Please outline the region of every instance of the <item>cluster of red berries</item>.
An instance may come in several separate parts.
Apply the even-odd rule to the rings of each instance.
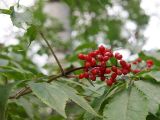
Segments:
[[[113,54],[113,51],[110,49],[105,48],[104,46],[101,46],[97,49],[99,50],[95,50],[87,54],[87,55],[79,53],[78,58],[84,61],[84,73],[82,73],[79,75],[79,79],[83,79],[84,78],[89,79],[93,81],[95,81],[97,77],[99,77],[101,81],[105,81],[108,86],[112,86],[112,84],[116,83],[116,80],[117,76],[129,74],[127,73],[131,72],[131,64],[126,62],[126,61],[121,58],[123,57],[120,53],[116,52],[117,53]],[[112,64],[111,60],[113,57],[116,61],[116,64]],[[111,78],[108,78],[109,77]]]
[[[116,79],[117,77],[122,75],[126,75],[131,72],[135,74],[140,72],[141,71],[140,69],[136,69],[132,70],[131,68],[131,64],[122,59],[124,57],[119,53],[117,52],[113,54],[113,52],[111,49],[105,48],[105,47],[101,45],[98,49],[91,52],[87,54],[82,54],[81,52],[78,56],[79,59],[84,61],[84,67],[83,71],[85,71],[79,75],[79,79],[83,79],[84,78],[89,79],[93,81],[95,81],[97,77],[99,77],[101,81],[105,81],[108,86],[112,86],[112,84],[116,83],[117,80]],[[146,63],[147,67],[149,68],[153,66],[153,61],[151,60],[147,60]],[[139,58],[135,60],[132,64],[139,64],[142,60],[143,59]],[[111,61],[111,59],[117,60],[115,61],[117,62],[113,64]]]
[[[146,65],[145,63],[145,68],[150,69],[151,69],[151,68],[154,64],[153,60],[149,59],[145,61]],[[142,61],[142,59],[141,58],[137,58],[136,60],[132,62],[132,64],[137,65],[139,65]],[[135,69],[131,71],[135,74],[136,74],[142,71],[140,68],[139,69]]]

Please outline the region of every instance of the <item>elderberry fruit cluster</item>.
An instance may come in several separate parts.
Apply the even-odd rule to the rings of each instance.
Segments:
[[[105,47],[101,45],[98,49],[91,52],[87,54],[82,54],[81,52],[78,56],[79,59],[84,61],[84,67],[83,71],[85,71],[79,75],[79,79],[83,79],[84,78],[89,79],[93,81],[95,81],[97,77],[99,77],[101,81],[105,81],[108,86],[112,86],[112,84],[116,83],[116,80],[117,76],[125,75],[131,72],[131,64],[122,59],[123,57],[120,53],[116,52],[114,55],[113,52],[111,49],[105,48]],[[116,61],[116,63],[114,65],[111,61],[111,59]]]

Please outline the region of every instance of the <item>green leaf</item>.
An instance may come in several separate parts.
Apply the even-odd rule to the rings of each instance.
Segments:
[[[52,84],[57,86],[64,91],[67,96],[73,101],[84,109],[88,112],[95,116],[99,116],[87,102],[82,96],[77,95],[77,91],[74,89],[70,87],[59,82],[55,82]]]
[[[32,24],[33,19],[33,15],[32,14],[29,10],[25,10],[25,12],[19,13],[15,11],[14,12],[14,7],[9,8],[13,11],[11,15],[11,19],[13,24],[14,25],[18,27],[22,27],[22,23],[31,24]]]
[[[160,71],[156,71],[152,72],[149,72],[147,75],[151,76],[153,78],[158,82],[160,82]]]
[[[150,102],[149,104],[150,112],[152,112],[152,114],[156,114],[155,113],[158,108],[158,104],[160,104],[160,93],[159,95],[160,91],[160,84],[154,83],[148,81],[144,81],[140,80],[135,82],[135,86],[146,95]]]
[[[115,95],[111,101],[105,106],[103,114],[104,116],[104,120],[146,120],[146,117],[148,113],[148,101],[142,93],[134,87],[133,86],[131,90],[125,90]]]
[[[37,35],[37,31],[36,26],[32,25],[27,29],[27,31],[25,35],[29,38],[30,44],[34,39],[35,41],[35,39]]]
[[[60,88],[59,87],[55,85],[51,85],[47,83],[29,83],[29,85],[31,88],[34,94],[43,102],[55,110],[61,115],[66,118],[65,109],[66,102],[68,99],[67,95],[63,92],[65,91],[60,90],[62,89]]]
[[[12,11],[13,10],[5,9],[0,9],[0,13],[5,14],[11,15]]]
[[[0,85],[0,120],[6,120],[6,115],[5,114],[7,105],[7,101],[11,90],[14,84],[8,84],[4,86]]]

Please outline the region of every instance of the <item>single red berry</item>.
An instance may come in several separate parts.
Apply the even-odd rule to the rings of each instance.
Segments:
[[[92,57],[88,55],[86,55],[86,60],[90,62],[92,61]]]
[[[96,60],[93,58],[92,57],[91,64],[93,66],[97,65],[96,64]]]
[[[83,73],[79,75],[79,79],[83,79],[84,78],[84,74]]]
[[[89,77],[89,76],[88,72],[85,72],[84,74],[84,78],[88,79]]]
[[[109,80],[113,81],[111,82],[114,83],[116,82],[116,79],[110,78]]]
[[[89,78],[93,81],[97,80],[96,79],[96,76],[94,75],[90,75]]]
[[[118,76],[117,75],[116,73],[112,73],[111,78],[114,79]]]
[[[131,71],[135,74],[136,74],[140,72],[140,70],[138,69],[136,69]]]
[[[91,66],[90,62],[85,62],[85,67],[87,68],[91,67]]]
[[[89,56],[94,57],[96,56],[96,52],[92,51],[94,52],[90,52],[89,55]]]
[[[103,55],[110,57],[113,57],[113,54],[111,52],[107,52]]]
[[[122,75],[122,71],[118,69],[117,68],[117,73],[118,75]]]
[[[129,73],[127,69],[122,69],[122,73],[125,75]]]
[[[101,81],[105,81],[106,77],[105,79],[105,76],[102,76],[100,77]]]
[[[112,86],[113,83],[112,80],[108,79],[110,80],[106,80],[106,84],[109,86]]]
[[[122,67],[126,66],[126,62],[124,60],[120,60],[120,64]]]
[[[93,75],[96,75],[98,72],[98,70],[96,69],[92,69],[91,71]]]
[[[136,64],[135,65],[139,63],[137,61],[133,61],[132,64]]]
[[[102,54],[105,50],[105,47],[102,45],[100,47],[99,45],[99,50]]]
[[[153,66],[154,64],[153,60],[150,59],[146,61],[147,68],[148,66],[149,68]]]
[[[85,60],[85,55],[80,53],[79,55],[78,53],[78,58],[82,60]]]
[[[97,56],[100,52],[99,51],[99,50],[96,50],[94,51]]]
[[[112,71],[108,68],[107,67],[105,73],[108,74],[112,73],[110,72]]]
[[[116,66],[112,66],[111,70],[116,73],[117,71],[117,67]]]
[[[104,56],[103,59],[104,61],[108,61],[109,59],[109,57],[108,56]]]
[[[102,61],[101,60],[100,64],[102,67],[106,67],[106,62]]]
[[[131,64],[127,63],[126,62],[126,67],[129,71],[131,68]]]
[[[120,54],[116,56],[116,59],[121,60],[123,56]]]
[[[99,61],[103,61],[103,56],[102,55],[98,55],[97,58]]]
[[[137,58],[136,61],[140,63],[142,60],[141,58]]]

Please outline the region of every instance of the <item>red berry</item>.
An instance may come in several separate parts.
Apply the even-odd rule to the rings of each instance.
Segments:
[[[87,61],[91,62],[92,61],[92,57],[88,55],[87,54],[86,59]]]
[[[117,73],[118,75],[122,75],[122,71],[118,69],[117,68]]]
[[[90,75],[89,78],[93,81],[97,80],[96,79],[96,76],[92,75]]]
[[[89,55],[89,56],[94,57],[96,56],[96,52],[92,51],[94,52],[90,52]]]
[[[112,66],[111,70],[114,72],[117,72],[117,67],[116,66]]]
[[[136,74],[140,72],[140,70],[138,69],[136,69],[131,71],[135,74]]]
[[[126,66],[126,62],[124,60],[120,60],[120,64],[122,67]]]
[[[105,76],[101,76],[100,78],[102,82],[103,81],[106,79]]]
[[[112,57],[114,55],[110,52],[106,52],[105,55],[105,56]]]
[[[89,77],[89,76],[88,72],[85,72],[84,74],[84,78],[88,79]]]
[[[102,61],[101,61],[100,65],[103,67],[106,67],[106,62]]]
[[[109,59],[109,57],[108,56],[104,56],[103,59],[104,61],[108,61]]]
[[[141,58],[137,58],[136,60],[137,62],[141,62],[143,60]]]
[[[150,59],[146,61],[147,68],[148,66],[149,68],[153,66],[154,63],[153,60]]]
[[[85,62],[85,67],[87,68],[91,67],[91,64],[89,62]]]
[[[122,58],[122,55],[120,53],[119,55],[115,57],[119,60],[123,59]]]
[[[84,55],[80,53],[79,55],[78,53],[78,58],[82,60],[86,59],[85,58],[85,55]]]
[[[106,80],[106,84],[109,86],[112,86],[113,83],[112,80],[108,79],[110,80]]]
[[[118,76],[117,75],[116,73],[112,73],[111,78],[114,79]]]
[[[92,71],[91,71],[93,75],[95,75],[99,72],[98,71],[97,69],[92,69]]]
[[[96,60],[93,58],[92,57],[91,64],[93,66],[97,65],[96,64]]]
[[[124,75],[128,74],[128,70],[126,69],[122,69],[122,72]]]
[[[99,50],[102,54],[105,50],[105,47],[102,45],[100,47],[99,45]]]
[[[105,73],[108,74],[112,73],[110,72],[112,71],[108,68],[107,67]]]
[[[80,74],[79,77],[79,79],[83,79],[84,78],[84,74]]]
[[[115,52],[115,58],[119,60],[123,59],[122,58],[122,55],[121,54],[117,52],[116,54]]]
[[[136,61],[131,62],[136,65],[137,64],[139,63]]]
[[[98,55],[97,57],[99,61],[103,61],[103,56],[102,55]]]

